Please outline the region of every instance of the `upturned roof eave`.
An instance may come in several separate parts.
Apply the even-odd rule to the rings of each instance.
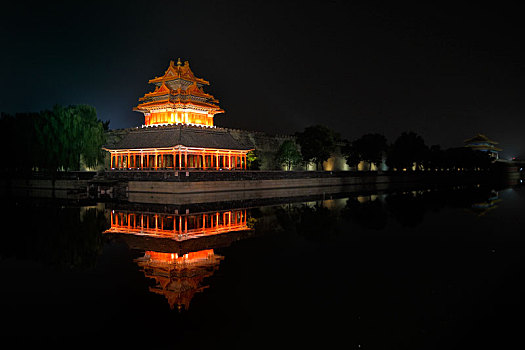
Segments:
[[[178,76],[168,76],[170,77],[163,76],[148,80],[148,83],[152,84],[166,82],[179,79],[182,80],[189,82],[196,82],[205,85],[209,85],[211,84],[207,81],[203,79],[199,78],[195,78],[195,80],[188,79],[177,75]]]
[[[193,105],[197,107],[206,108],[210,110],[215,112],[215,114],[224,113],[223,109],[216,105],[208,103],[201,103],[193,101],[184,102],[180,101],[174,102],[167,100],[163,100],[161,101],[153,101],[142,103],[137,106],[133,108],[133,111],[148,111],[147,107],[148,108],[163,107],[168,107],[176,108],[176,104],[185,106],[189,105]]]
[[[152,147],[130,148],[103,147],[101,149],[109,152],[114,151],[143,151],[152,150],[169,151],[173,151],[184,148],[185,149],[199,149],[211,151],[225,152],[230,151],[244,151],[248,152],[255,149],[253,148],[222,148],[208,147],[188,146],[180,144],[179,145],[162,147]]]
[[[499,144],[499,143],[488,138],[486,135],[482,134],[477,134],[477,135],[464,141],[464,143],[481,142],[485,142],[493,144]]]

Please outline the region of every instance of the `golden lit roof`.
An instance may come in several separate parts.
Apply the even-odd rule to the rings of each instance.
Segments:
[[[149,100],[152,97],[167,95],[177,96],[178,95],[191,95],[208,99],[212,102],[217,103],[219,102],[213,95],[205,93],[195,82],[191,85],[185,90],[179,88],[174,90],[170,89],[163,81],[162,84],[156,87],[154,91],[149,93],[146,93],[143,97],[139,98],[139,101]]]
[[[154,91],[147,93],[138,100],[142,103],[132,109],[145,114],[145,125],[170,124],[174,124],[178,123],[202,125],[208,127],[213,127],[213,115],[225,112],[218,105],[219,101],[214,96],[203,91],[202,85],[210,85],[208,81],[196,77],[191,70],[188,61],[181,64],[180,58],[176,64],[172,61],[162,77],[157,77],[148,81],[156,86]]]
[[[189,62],[187,61],[184,62],[184,65],[181,64],[180,58],[179,58],[176,66],[174,61],[170,61],[170,65],[162,77],[157,77],[148,81],[150,83],[158,83],[178,79],[183,79],[189,81],[195,82],[206,85],[209,85],[209,82],[203,79],[195,77],[189,66]]]
[[[183,101],[179,99],[172,101],[167,98],[161,100],[155,101],[145,102],[137,106],[132,110],[139,111],[148,110],[158,108],[176,108],[180,106],[183,107],[188,107],[192,106],[201,107],[207,109],[216,113],[224,113],[224,110],[213,104],[204,102],[190,101]]]

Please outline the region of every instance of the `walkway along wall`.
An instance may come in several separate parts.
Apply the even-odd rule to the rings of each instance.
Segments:
[[[311,171],[295,172],[273,171],[118,171],[105,172],[105,176],[94,176],[95,172],[83,176],[73,174],[75,179],[63,174],[53,182],[50,178],[0,178],[1,193],[5,196],[51,197],[68,199],[91,198],[133,199],[139,202],[159,203],[164,200],[168,203],[193,203],[197,201],[208,202],[215,200],[242,200],[256,198],[291,197],[299,195],[334,193],[342,192],[379,191],[402,186],[421,186],[445,184],[449,185],[462,184],[480,184],[485,183],[515,185],[523,182],[523,171],[517,171],[523,168],[509,167],[499,171],[457,172],[320,172]]]
[[[243,173],[234,174],[228,171],[228,176],[211,181],[204,178],[198,179],[197,174],[191,173],[187,178],[184,174],[180,181],[145,181],[129,180],[124,191],[117,196],[125,196],[128,201],[140,203],[162,203],[179,204],[202,203],[274,198],[288,198],[311,195],[330,195],[340,193],[353,193],[385,191],[406,188],[418,188],[443,184],[449,185],[492,183],[496,179],[490,174],[444,174],[422,173],[395,173],[379,174],[375,172],[362,173],[336,172],[244,172],[245,176],[252,175],[253,179],[232,180],[233,176],[242,177]]]
[[[207,181],[185,182],[144,181],[129,181],[128,186],[128,192],[168,193],[179,194],[187,193],[237,191],[272,189],[281,189],[307,187],[307,188],[327,186],[359,185],[368,184],[386,183],[391,182],[390,176],[379,175],[380,176],[354,177],[343,177],[284,179],[268,179],[254,180],[232,181]]]

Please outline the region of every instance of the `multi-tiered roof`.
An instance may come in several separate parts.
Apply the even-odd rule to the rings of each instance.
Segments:
[[[145,126],[177,124],[198,125],[209,127],[213,127],[213,117],[216,114],[225,112],[218,106],[219,101],[209,94],[204,92],[202,88],[205,85],[210,85],[208,81],[196,77],[191,70],[187,60],[183,65],[179,59],[176,65],[172,60],[163,76],[149,80],[149,83],[156,85],[155,91],[145,94],[139,101],[143,102],[133,109],[145,114]]]
[[[111,153],[109,168],[116,170],[180,170],[199,169],[204,170],[247,169],[247,153],[254,148],[238,140],[227,130],[214,127],[213,118],[215,114],[225,112],[217,106],[218,102],[213,96],[204,92],[201,86],[210,84],[205,80],[196,77],[190,69],[187,61],[182,65],[179,59],[176,65],[172,60],[164,75],[150,80],[156,87],[154,91],[146,94],[139,100],[143,102],[133,109],[144,113],[145,121],[143,128],[131,129],[118,141],[103,148]]]
[[[474,150],[482,151],[487,152],[494,158],[498,159],[498,153],[503,150],[497,147],[498,142],[489,139],[486,135],[482,134],[478,134],[471,138],[464,141],[465,147],[468,147]]]

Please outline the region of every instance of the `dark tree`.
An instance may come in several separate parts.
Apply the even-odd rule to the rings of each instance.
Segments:
[[[395,141],[393,145],[390,147],[387,158],[387,165],[391,168],[412,170],[413,165],[417,169],[424,162],[427,157],[428,149],[422,137],[413,132],[403,132]]]
[[[257,150],[252,150],[247,153],[247,158],[246,156],[247,162],[247,168],[250,170],[259,170],[260,168],[261,160],[260,162],[260,157]]]
[[[432,145],[429,149],[426,155],[426,158],[424,162],[424,165],[426,169],[437,169],[446,168],[446,156],[445,151],[443,151],[439,145]]]
[[[104,157],[102,147],[105,141],[104,124],[97,118],[96,111],[92,106],[80,105],[67,107],[56,106],[51,110],[43,111],[39,113],[19,113],[14,116],[4,115],[0,118],[0,141],[4,149],[15,149],[17,152],[8,152],[8,157],[3,164],[3,168],[20,172],[29,172],[33,170],[47,170],[53,172],[60,170],[79,170],[82,161],[87,167],[92,167],[102,162]]]
[[[94,107],[85,105],[79,105],[77,106],[70,107],[76,115],[78,115],[80,119],[81,132],[79,133],[80,143],[79,152],[83,162],[88,167],[94,167],[104,161],[104,152],[101,148],[105,142],[105,123],[98,119],[96,111]],[[109,121],[107,121],[107,126],[109,126]]]
[[[46,146],[41,155],[42,167],[54,171],[59,169],[70,170],[78,170],[81,166],[81,158],[87,166],[91,167],[96,165],[103,161],[103,152],[101,148],[105,141],[104,127],[101,121],[97,119],[95,107],[83,105],[66,107],[57,105],[50,111],[46,111],[42,112],[37,129],[36,135],[40,143]]]
[[[341,147],[341,152],[346,161],[347,165],[350,167],[357,167],[361,160],[361,156],[358,152],[356,147],[355,147],[354,143],[347,140],[346,139],[342,148]]]
[[[375,133],[377,134],[366,134],[343,147],[342,152],[349,166],[356,166],[361,160],[369,163],[378,165],[382,162],[383,156],[387,150],[387,140],[383,135]]]
[[[491,160],[489,155],[485,152],[474,150],[464,147],[459,147],[457,148],[451,148],[446,150],[445,154],[446,160],[446,164],[447,168],[454,169],[459,169],[470,170],[478,168],[485,169],[489,168],[491,164]]]
[[[290,171],[294,166],[298,165],[301,161],[302,157],[297,145],[293,140],[285,140],[280,146],[277,152],[276,156],[276,160],[279,165],[285,166],[287,171]]]
[[[316,170],[319,170],[319,165],[330,158],[335,151],[338,139],[338,135],[334,132],[326,127],[321,125],[306,127],[303,132],[296,133],[296,140],[300,147],[303,161],[310,164],[312,162],[316,164]]]

